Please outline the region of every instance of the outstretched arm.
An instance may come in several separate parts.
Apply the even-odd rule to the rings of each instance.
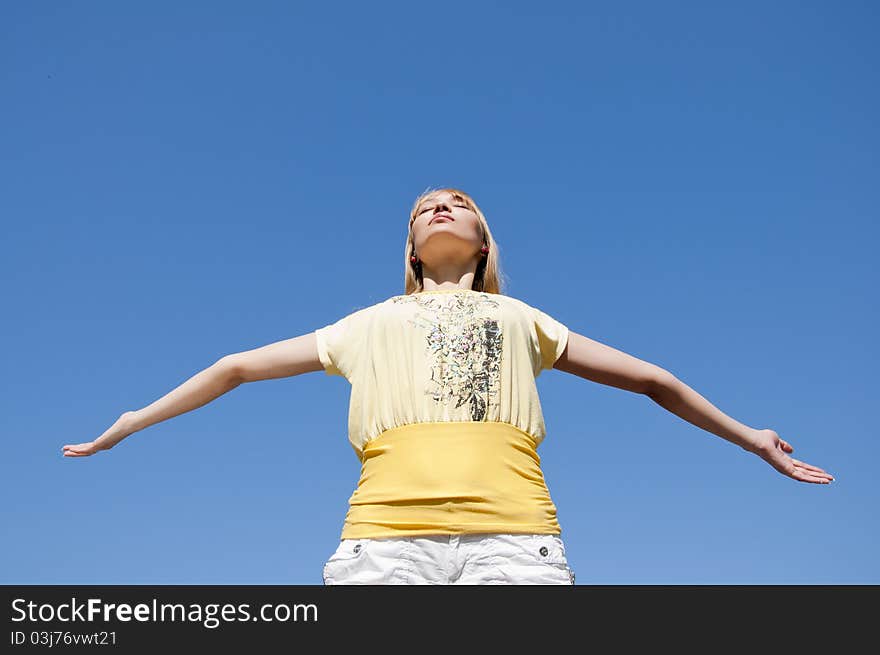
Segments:
[[[592,381],[645,395],[664,408],[696,426],[723,438],[759,456],[781,473],[799,481],[822,484],[828,483],[835,478],[820,468],[790,457],[793,447],[772,430],[751,428],[726,415],[702,396],[668,371],[654,364],[639,359],[594,340],[570,331],[566,348],[553,367]]]
[[[69,457],[79,457],[91,455],[102,450],[108,450],[128,436],[149,426],[201,407],[245,382],[285,377],[323,369],[318,354],[314,331],[297,337],[281,341],[251,350],[228,355],[198,373],[164,396],[148,406],[136,411],[125,412],[99,437],[93,441],[72,445],[63,445],[63,455]]]

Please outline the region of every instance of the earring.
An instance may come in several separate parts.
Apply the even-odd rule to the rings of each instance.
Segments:
[[[413,254],[410,259],[411,261],[411,263],[416,264],[418,260],[415,254]]]
[[[485,255],[486,254],[488,254],[489,250],[488,246],[486,246],[484,245],[481,249],[481,253]]]

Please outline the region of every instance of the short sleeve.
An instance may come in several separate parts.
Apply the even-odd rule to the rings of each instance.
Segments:
[[[532,308],[535,333],[537,338],[538,356],[541,363],[541,369],[551,369],[565,349],[568,340],[569,330],[567,326],[537,308]]]
[[[335,322],[315,330],[316,341],[319,358],[327,375],[338,375],[350,380],[355,371],[359,359],[366,351],[365,344],[372,307],[367,307],[343,317]]]

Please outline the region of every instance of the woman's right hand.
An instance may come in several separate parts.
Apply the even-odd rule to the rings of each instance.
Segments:
[[[76,457],[89,456],[105,448],[98,447],[97,440],[94,441],[71,445],[63,445],[63,455],[66,457]]]
[[[118,418],[114,424],[95,440],[78,444],[68,444],[63,446],[62,451],[64,457],[80,457],[89,456],[103,450],[108,450],[133,432],[130,426],[130,420],[134,412],[126,412]]]

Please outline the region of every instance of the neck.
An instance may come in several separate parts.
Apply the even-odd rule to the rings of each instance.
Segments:
[[[423,265],[423,291],[461,288],[464,289],[472,289],[475,275],[475,271],[472,269],[463,270],[453,267],[445,268],[428,268]]]

